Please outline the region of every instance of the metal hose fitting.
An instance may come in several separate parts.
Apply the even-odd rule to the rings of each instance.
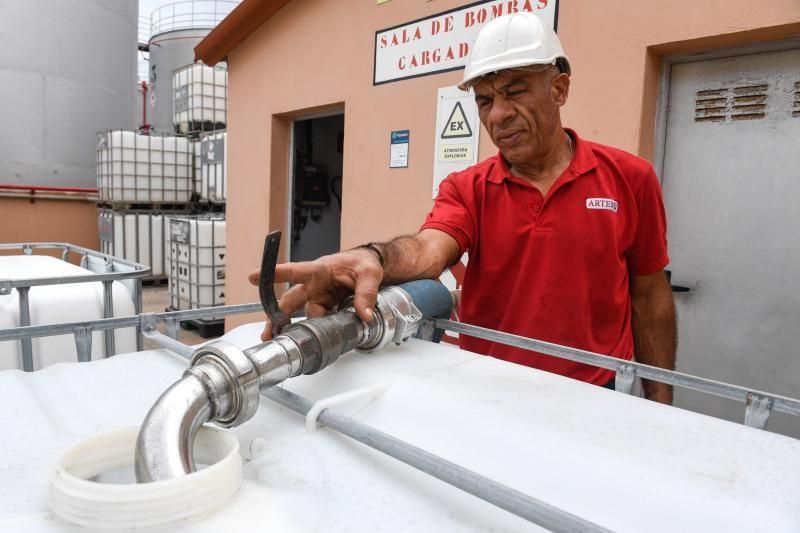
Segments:
[[[336,361],[340,355],[354,349],[369,352],[382,348],[390,342],[402,342],[416,333],[423,317],[408,292],[399,287],[387,287],[380,291],[372,320],[363,323],[347,300],[340,311],[332,315],[300,321],[287,327],[273,340],[242,350],[225,341],[215,341],[198,349],[192,357],[191,365],[182,378],[161,395],[144,420],[137,442],[135,465],[137,481],[146,482],[175,478],[195,471],[192,449],[197,428],[210,421],[224,427],[238,426],[251,418],[258,408],[260,391],[274,386],[291,377],[318,372]],[[440,301],[452,302],[449,291],[436,282],[430,290],[441,291]]]

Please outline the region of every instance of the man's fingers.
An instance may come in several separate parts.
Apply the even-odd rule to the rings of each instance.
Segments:
[[[306,316],[309,318],[321,317],[327,315],[330,310],[331,309],[320,303],[314,302],[308,302],[305,307]]]
[[[266,322],[265,327],[260,336],[262,342],[268,341],[272,339],[272,325],[271,321],[267,318]]]
[[[286,282],[294,284],[301,284],[308,283],[314,275],[319,272],[320,266],[315,262],[299,262],[295,263],[285,263],[276,265],[275,276],[275,282],[278,283]]]
[[[359,317],[365,321],[370,321],[373,316],[373,310],[376,304],[379,286],[381,281],[379,277],[366,274],[361,276],[356,279],[356,283],[354,299],[354,306]]]
[[[276,265],[274,283],[282,283],[286,282],[296,284],[307,283],[311,278],[315,272],[318,272],[319,266],[315,265],[311,262],[300,262],[296,263],[285,263]],[[260,278],[260,270],[255,270],[248,275],[248,279],[250,283],[257,286]]]
[[[303,284],[294,286],[282,295],[278,302],[279,307],[284,313],[290,317],[298,310],[304,307],[308,301],[309,297],[307,289]]]

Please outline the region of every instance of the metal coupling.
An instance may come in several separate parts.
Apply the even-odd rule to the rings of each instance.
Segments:
[[[220,413],[214,420],[218,425],[225,427],[234,427],[251,418],[257,410],[259,403],[259,374],[251,359],[243,352],[235,346],[225,341],[215,341],[197,350],[192,357],[188,372],[202,367],[201,363],[208,362],[213,362],[223,368],[228,375],[231,386],[229,392],[231,408],[224,413]]]
[[[385,287],[378,295],[374,318],[367,325],[364,340],[355,347],[358,352],[370,353],[380,349],[392,342],[400,344],[418,332],[423,316],[422,312],[417,308],[409,294],[399,286]],[[344,305],[352,305],[352,299],[348,299]]]

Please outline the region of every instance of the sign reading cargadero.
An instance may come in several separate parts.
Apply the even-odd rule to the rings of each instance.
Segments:
[[[463,68],[471,47],[481,28],[490,21],[500,16],[523,11],[536,13],[547,24],[556,28],[558,0],[491,0],[478,2],[376,32],[375,39],[374,85]]]

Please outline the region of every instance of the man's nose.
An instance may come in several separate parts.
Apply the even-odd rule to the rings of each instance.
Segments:
[[[491,103],[493,104],[488,117],[488,122],[494,125],[499,126],[503,125],[512,118],[517,113],[507,100],[503,98],[497,98]]]

